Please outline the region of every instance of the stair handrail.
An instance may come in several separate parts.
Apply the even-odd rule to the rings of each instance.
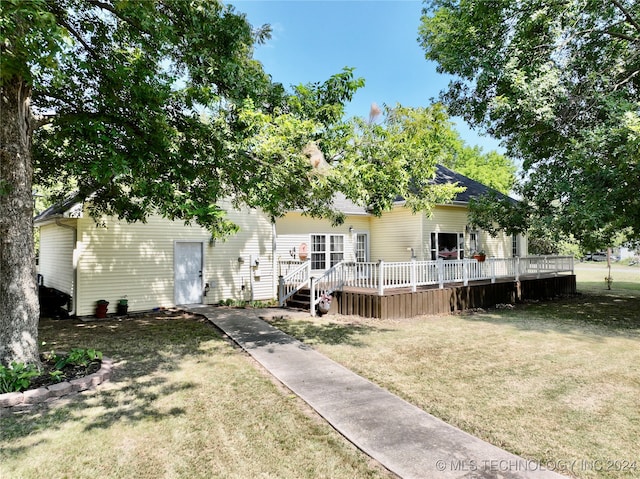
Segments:
[[[326,271],[318,278],[311,278],[310,285],[310,312],[312,316],[315,316],[316,308],[323,296],[330,296],[333,292],[341,290],[345,283],[344,273],[346,261],[343,260],[336,264]]]
[[[286,301],[303,288],[309,284],[311,276],[311,262],[308,260],[286,275],[284,276],[279,276],[279,304],[282,308]]]

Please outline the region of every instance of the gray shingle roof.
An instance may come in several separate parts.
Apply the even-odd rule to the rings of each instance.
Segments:
[[[66,213],[82,203],[79,193],[77,191],[72,193],[64,199],[46,209],[34,217],[34,222],[39,223],[57,218],[61,218]]]
[[[455,202],[459,202],[468,203],[472,199],[487,195],[493,192],[500,198],[508,198],[513,201],[515,200],[479,182],[469,178],[448,168],[438,164],[434,181],[435,184],[442,184],[455,183],[466,188],[463,192],[457,194],[453,200]]]
[[[465,188],[463,192],[458,193],[451,201],[455,203],[468,203],[472,199],[481,197],[489,194],[493,192],[500,198],[507,198],[512,201],[517,201],[481,183],[454,171],[442,165],[438,164],[436,167],[435,178],[431,181],[435,184],[449,184],[454,183]],[[347,215],[361,215],[369,213],[367,209],[357,205],[345,197],[341,192],[334,196],[333,205],[339,211]],[[399,196],[396,200],[398,204],[404,202],[404,198]]]
[[[347,198],[346,198],[344,194],[339,192],[333,196],[333,205],[336,210],[341,212],[347,215],[365,215],[369,214],[367,208],[357,205]]]

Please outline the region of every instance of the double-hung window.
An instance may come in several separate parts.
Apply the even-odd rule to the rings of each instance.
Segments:
[[[325,269],[326,259],[326,235],[311,235],[311,268],[314,270],[321,270]]]
[[[331,267],[344,260],[344,236],[340,235],[330,235],[330,265]]]
[[[314,270],[324,270],[330,268],[344,259],[344,235],[315,234],[311,236],[311,268]]]

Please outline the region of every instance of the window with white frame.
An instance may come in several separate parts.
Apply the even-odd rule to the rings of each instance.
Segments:
[[[431,258],[432,260],[441,259],[449,260],[464,259],[464,233],[439,233],[433,232],[430,236],[430,244]]]
[[[339,235],[315,234],[311,236],[311,268],[314,270],[323,270],[333,266],[344,259],[344,235]]]
[[[355,258],[356,262],[364,262],[368,261],[368,237],[366,233],[358,233],[356,237],[355,254]]]
[[[330,265],[331,267],[340,262],[344,260],[344,236],[340,235],[330,235]]]
[[[311,268],[314,270],[318,270],[325,269],[326,261],[326,235],[311,235]]]
[[[516,257],[519,256],[519,247],[518,236],[516,235],[512,235],[512,257]]]
[[[473,253],[478,252],[480,251],[478,239],[478,235],[477,231],[473,231],[469,233],[469,247],[471,252]]]

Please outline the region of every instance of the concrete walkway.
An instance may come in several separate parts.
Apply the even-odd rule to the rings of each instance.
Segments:
[[[290,316],[292,312],[284,310],[232,310],[204,306],[189,308],[194,312],[205,316],[244,349],[268,371],[314,409],[337,430],[360,449],[402,478],[564,478],[536,462],[520,458],[449,425],[352,372],[260,319],[258,315]]]

